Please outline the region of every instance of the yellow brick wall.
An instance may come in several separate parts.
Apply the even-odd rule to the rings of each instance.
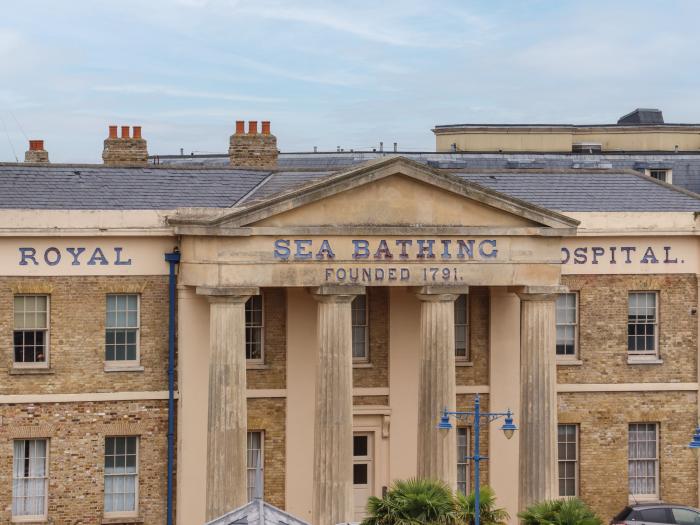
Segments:
[[[52,525],[100,524],[103,518],[104,500],[104,454],[105,436],[139,435],[139,514],[145,525],[161,525],[165,520],[166,498],[167,436],[167,401],[144,402],[100,402],[0,405],[1,424],[0,429],[0,523],[10,523],[12,498],[13,440],[32,437],[49,439],[49,466],[48,517]]]
[[[248,431],[264,431],[263,455],[264,459],[264,500],[280,508],[285,509],[286,443],[285,439],[286,417],[286,400],[274,398],[260,398],[256,399],[249,399],[247,404],[248,412]]]
[[[456,366],[456,385],[461,386],[484,385],[489,384],[489,303],[488,287],[471,287],[469,295],[469,341],[471,366]]]
[[[488,423],[482,418],[480,429],[480,454],[483,456],[488,456],[489,445],[488,441],[489,437]],[[457,396],[457,411],[473,411],[475,395],[471,394],[461,394]],[[468,421],[456,423],[459,426],[466,426],[471,428],[469,432],[470,438],[468,455],[472,455],[474,451],[474,443],[473,420],[471,417]],[[488,485],[489,481],[489,473],[488,460],[481,462],[480,476],[482,485]],[[480,394],[480,407],[483,412],[489,411],[489,396],[486,394]],[[473,462],[469,462],[470,488],[474,491],[474,466]]]
[[[0,278],[0,394],[105,392],[126,391],[158,391],[167,389],[168,325],[168,289],[166,276],[137,276],[131,277],[111,276],[107,277],[84,277]],[[50,297],[50,373],[37,375],[13,375],[13,298],[16,293],[47,293]],[[141,294],[140,358],[144,370],[139,372],[104,372],[105,343],[106,294],[126,292]]]
[[[573,393],[559,394],[559,423],[579,424],[580,458],[580,496],[599,514],[605,524],[628,503],[628,424],[633,423],[659,423],[660,498],[665,501],[696,506],[698,502],[698,459],[687,446],[692,436],[697,418],[697,392],[636,392],[632,393]]]
[[[558,366],[558,383],[628,383],[651,382],[695,382],[697,377],[697,342],[698,314],[691,314],[691,308],[698,306],[696,275],[679,274],[675,275],[608,275],[588,276],[582,275],[562,276],[562,284],[579,293],[579,353],[583,366]],[[628,364],[627,339],[628,291],[659,291],[658,313],[659,325],[659,356],[664,364]]]
[[[389,289],[383,288],[367,288],[369,347],[369,368],[353,368],[353,387],[388,387],[389,365]]]
[[[249,389],[281,389],[286,388],[286,356],[287,352],[286,345],[286,292],[284,288],[266,288],[262,290],[264,314],[264,362],[265,368],[260,370],[251,369],[247,370],[247,383]]]

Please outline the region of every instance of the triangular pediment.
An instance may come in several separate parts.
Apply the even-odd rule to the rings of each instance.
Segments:
[[[257,202],[253,201],[217,217],[205,220],[208,225],[229,228],[254,227],[272,227],[276,228],[369,226],[376,227],[441,227],[556,228],[575,228],[578,222],[558,213],[486,188],[448,173],[435,170],[400,156],[376,161],[325,177]],[[176,223],[202,224],[203,221],[186,221]]]

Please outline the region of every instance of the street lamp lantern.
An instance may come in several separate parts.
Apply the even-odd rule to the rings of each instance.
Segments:
[[[513,422],[512,414],[510,410],[508,410],[506,415],[504,424],[500,428],[504,433],[505,437],[510,440],[517,429],[517,426]]]
[[[695,450],[700,449],[700,427],[699,425],[696,429],[696,430],[688,447]]]
[[[445,433],[451,430],[453,427],[450,421],[450,415],[458,420],[467,421],[471,419],[473,421],[474,443],[474,451],[472,456],[466,456],[465,459],[474,460],[475,500],[474,525],[480,525],[480,462],[489,458],[480,454],[480,427],[482,418],[486,418],[487,422],[494,421],[502,417],[505,418],[504,423],[500,428],[507,439],[511,439],[517,427],[514,423],[511,410],[509,409],[505,412],[482,412],[480,406],[480,396],[477,394],[474,401],[474,410],[465,412],[450,411],[446,408],[443,409],[437,428],[440,432]],[[696,435],[698,438],[698,447],[700,447],[700,427]]]
[[[445,433],[453,428],[451,422],[450,424],[448,409],[444,409],[439,423],[437,427],[442,433]]]

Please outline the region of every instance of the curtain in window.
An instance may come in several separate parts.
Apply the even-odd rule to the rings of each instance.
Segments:
[[[13,506],[12,510],[13,516],[41,516],[45,513],[46,483],[46,440],[15,440],[14,445],[13,484]]]

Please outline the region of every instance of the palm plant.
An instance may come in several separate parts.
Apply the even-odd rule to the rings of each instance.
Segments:
[[[524,511],[518,514],[524,525],[602,525],[602,520],[582,501],[576,498],[569,499],[549,500],[537,503],[530,506]]]
[[[456,512],[452,492],[448,486],[439,480],[413,479],[394,482],[383,498],[370,497],[367,504],[368,516],[362,521],[362,525],[453,525],[456,517]]]
[[[510,517],[508,513],[505,509],[496,507],[496,499],[495,494],[492,488],[487,486],[480,487],[480,521],[481,525],[506,525]],[[466,496],[460,493],[456,495],[455,500],[458,523],[466,524],[471,524],[475,523],[475,493],[473,492]]]

